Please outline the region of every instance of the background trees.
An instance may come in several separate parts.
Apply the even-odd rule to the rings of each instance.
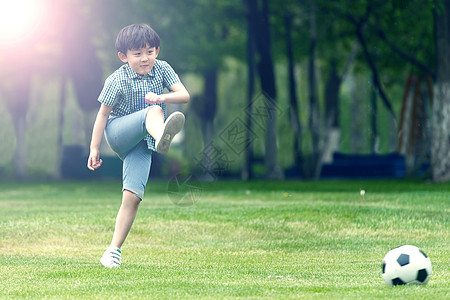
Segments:
[[[242,173],[246,179],[263,173],[266,178],[282,178],[285,172],[300,175],[304,178],[318,178],[323,161],[329,160],[333,151],[372,153],[402,152],[410,158],[412,171],[425,162],[430,162],[434,181],[450,180],[450,105],[448,99],[450,49],[449,24],[450,0],[420,1],[367,1],[255,0],[229,1],[180,0],[160,1],[77,0],[51,1],[46,2],[46,17],[33,36],[13,44],[1,44],[0,103],[9,113],[2,112],[1,135],[12,141],[0,146],[4,156],[0,161],[0,175],[23,178],[34,172],[58,176],[63,147],[72,144],[87,146],[92,119],[87,118],[97,107],[96,98],[104,78],[119,65],[114,49],[115,36],[120,28],[131,23],[148,23],[156,29],[162,38],[161,58],[169,61],[182,76],[194,96],[187,112],[193,123],[187,124],[183,155],[191,170],[203,166],[206,172]],[[259,95],[264,95],[266,112],[275,112],[272,119],[266,116],[263,131],[255,123],[255,106]],[[232,146],[219,134],[237,124],[241,124]],[[30,134],[35,118],[45,120],[39,133]],[[221,160],[210,158],[210,145],[221,151]],[[41,156],[50,163],[35,169],[32,164]],[[37,145],[37,156],[29,155],[30,145]],[[232,147],[237,145],[242,149],[233,154]]]

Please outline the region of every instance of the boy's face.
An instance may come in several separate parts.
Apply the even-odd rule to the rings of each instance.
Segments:
[[[155,60],[158,55],[159,51],[159,47],[157,48],[148,46],[140,49],[127,50],[127,53],[125,54],[118,52],[118,55],[121,61],[125,63],[128,63],[131,68],[137,73],[141,75],[144,75],[150,72],[154,64]]]

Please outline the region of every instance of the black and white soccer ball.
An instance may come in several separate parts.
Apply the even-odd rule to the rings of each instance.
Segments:
[[[388,252],[384,258],[382,268],[382,276],[387,286],[391,286],[411,284],[416,284],[423,285],[427,284],[432,273],[432,267],[431,262],[427,255],[416,246],[409,245],[406,245],[395,248]]]

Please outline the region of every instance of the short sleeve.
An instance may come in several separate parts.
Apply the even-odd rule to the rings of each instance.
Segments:
[[[163,83],[164,87],[169,89],[169,88],[175,84],[180,82],[179,76],[175,73],[174,69],[166,62],[164,62],[163,67]]]
[[[117,77],[112,75],[110,77],[109,76],[105,82],[104,86],[98,98],[98,101],[103,104],[110,106],[113,106],[117,104],[119,100],[123,97],[123,91],[121,91],[120,86],[117,81]]]

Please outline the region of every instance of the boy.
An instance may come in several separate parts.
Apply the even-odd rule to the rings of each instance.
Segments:
[[[102,162],[100,158],[99,148],[103,133],[112,150],[123,160],[123,179],[122,204],[117,215],[114,233],[111,244],[103,255],[100,261],[106,268],[120,267],[121,261],[121,247],[126,238],[135,218],[139,205],[142,200],[150,169],[152,150],[163,154],[167,152],[173,138],[184,126],[184,115],[179,112],[172,113],[165,121],[165,109],[166,103],[187,103],[190,98],[189,94],[170,65],[163,61],[156,59],[160,49],[160,39],[156,32],[149,26],[145,24],[138,25],[134,24],[122,29],[117,36],[116,47],[119,59],[125,64],[108,77],[98,99],[101,105],[94,124],[87,167],[93,171],[101,166]],[[171,93],[163,94],[164,87],[168,89]]]

